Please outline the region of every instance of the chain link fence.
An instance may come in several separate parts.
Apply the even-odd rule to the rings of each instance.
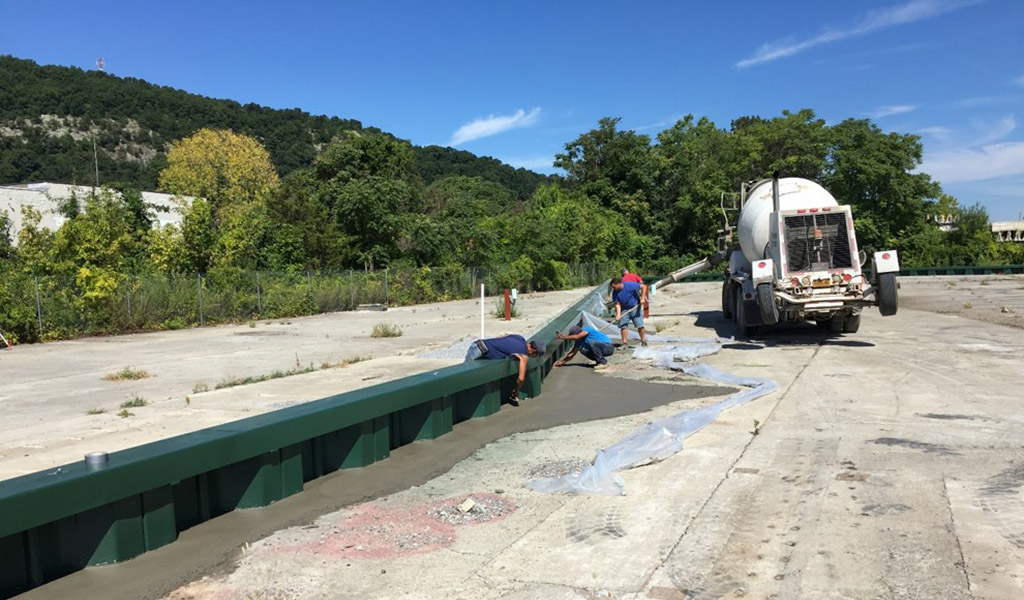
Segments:
[[[12,341],[21,343],[140,331],[177,329],[251,320],[290,317],[353,310],[362,305],[398,306],[478,297],[482,283],[488,296],[497,295],[506,287],[517,287],[524,292],[594,286],[613,274],[615,265],[558,263],[534,270],[529,279],[514,264],[503,268],[467,268],[459,267],[388,269],[372,271],[312,272],[233,272],[185,275],[119,275],[103,286],[86,287],[73,277],[8,274],[0,284],[0,331]]]

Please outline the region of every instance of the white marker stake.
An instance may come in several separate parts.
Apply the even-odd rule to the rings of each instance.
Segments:
[[[484,284],[480,284],[480,339],[484,339],[485,334],[484,325],[485,311],[484,304],[485,300],[484,291]]]

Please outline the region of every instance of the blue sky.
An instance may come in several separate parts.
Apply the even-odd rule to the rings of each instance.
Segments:
[[[830,123],[850,117],[872,117],[885,130],[919,133],[925,142],[925,168],[964,204],[983,203],[995,220],[1014,219],[1024,210],[1024,123],[1024,35],[1024,0],[902,0],[691,2],[671,1],[625,2],[387,2],[33,2],[0,0],[0,52],[45,63],[95,68],[96,57],[104,57],[108,72],[217,97],[358,119],[420,144],[447,144],[545,172],[564,144],[605,116],[621,116],[623,125],[653,135],[687,113],[710,116],[720,127],[743,115],[775,116],[783,109],[812,108]]]

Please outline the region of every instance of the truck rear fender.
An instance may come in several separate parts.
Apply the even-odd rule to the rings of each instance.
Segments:
[[[873,253],[873,273],[877,278],[877,274],[898,272],[900,270],[897,251],[895,250],[886,250]]]

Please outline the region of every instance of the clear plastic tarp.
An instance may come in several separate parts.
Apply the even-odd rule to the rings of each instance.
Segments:
[[[539,492],[608,495],[625,495],[625,482],[615,473],[640,465],[663,460],[681,451],[686,438],[715,420],[722,411],[746,403],[775,391],[778,385],[772,380],[732,375],[710,366],[692,362],[698,358],[716,353],[722,349],[722,340],[717,338],[659,338],[649,337],[653,346],[636,348],[633,355],[634,360],[651,360],[653,365],[721,384],[746,388],[712,404],[700,408],[687,410],[646,424],[612,446],[597,451],[594,462],[583,469],[557,478],[539,479],[528,482],[526,486]],[[583,323],[605,331],[614,325],[584,311],[582,315]]]

